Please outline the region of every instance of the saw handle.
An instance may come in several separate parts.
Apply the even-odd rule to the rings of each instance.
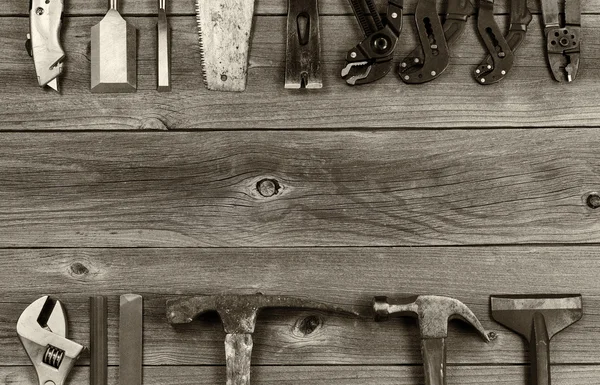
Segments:
[[[531,377],[531,383],[535,385],[550,385],[551,382],[550,377],[550,352],[549,348],[550,344],[550,339],[548,333],[544,316],[540,313],[536,313],[533,320],[532,333],[530,344]]]
[[[227,378],[226,385],[250,385],[250,376],[251,358],[253,343],[252,334],[227,334],[225,340],[225,346]]]
[[[425,378],[425,385],[446,385],[446,346],[444,338],[431,338],[427,339],[422,339],[421,344]]]

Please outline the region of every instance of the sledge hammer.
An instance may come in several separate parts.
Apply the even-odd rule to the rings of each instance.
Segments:
[[[445,340],[448,335],[448,321],[452,319],[460,319],[474,326],[481,336],[486,342],[490,342],[492,334],[488,334],[471,310],[463,303],[455,299],[447,297],[430,295],[424,295],[410,297],[403,300],[389,301],[387,297],[375,297],[373,303],[376,321],[388,320],[389,316],[396,313],[402,316],[410,316],[418,318],[420,330],[422,355],[425,374],[425,385],[446,385],[446,345]]]
[[[570,295],[497,295],[491,296],[491,304],[492,318],[497,322],[523,336],[530,344],[531,382],[535,385],[551,385],[550,364],[550,352],[549,347],[551,338],[556,334],[581,319],[583,314],[582,295]]]
[[[254,295],[229,295],[199,296],[167,301],[167,318],[170,324],[181,324],[190,323],[201,314],[216,311],[220,317],[226,334],[225,345],[227,380],[226,385],[250,385],[250,374],[251,356],[253,345],[252,335],[254,331],[258,314],[264,308],[303,308],[333,312],[337,312],[358,315],[356,312],[343,308],[305,299],[283,296],[277,296],[256,294]]]

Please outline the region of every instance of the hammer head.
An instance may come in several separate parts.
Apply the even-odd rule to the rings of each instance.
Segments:
[[[172,324],[190,323],[201,314],[214,311],[220,315],[226,334],[250,334],[254,332],[258,312],[265,308],[305,308],[359,315],[355,311],[327,304],[304,299],[284,296],[275,296],[258,294],[252,295],[230,295],[200,296],[167,301],[167,320]]]
[[[581,295],[575,294],[569,294],[565,295],[503,295],[491,296],[491,304],[492,316],[495,321],[509,328],[531,341],[532,327],[535,313],[541,314],[544,318],[549,338],[552,338],[556,334],[582,318],[583,313],[582,306],[582,299]]]
[[[385,320],[391,315],[396,313],[402,316],[410,316],[418,318],[421,336],[421,338],[446,338],[448,334],[448,321],[452,319],[460,319],[474,326],[485,341],[489,342],[490,338],[477,318],[467,306],[458,300],[449,297],[429,295],[421,295],[407,298],[403,300],[389,301],[387,297],[374,297],[373,306],[376,320]]]

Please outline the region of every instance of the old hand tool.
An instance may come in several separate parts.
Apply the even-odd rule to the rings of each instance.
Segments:
[[[166,13],[166,0],[158,0],[158,12],[157,35],[157,90],[160,92],[167,92],[171,91],[171,29],[169,25]]]
[[[514,60],[514,55],[511,48],[499,28],[494,18],[494,0],[479,0],[478,29],[479,34],[483,41],[490,57],[492,63],[485,69],[489,70],[486,76],[477,76],[478,84],[486,84],[489,78],[492,81],[496,79],[494,70],[499,71],[501,75],[505,75],[512,67]]]
[[[470,0],[449,0],[447,14],[443,26],[439,19],[435,0],[419,0],[415,12],[415,18],[420,44],[417,48],[401,61],[399,68],[399,75],[406,84],[419,84],[427,82],[439,77],[449,64],[449,47],[456,42],[463,32],[468,18],[473,11],[473,7]]]
[[[122,93],[135,92],[137,88],[137,30],[123,19],[117,9],[119,0],[110,0],[110,8],[103,20],[92,28],[91,35],[91,92],[96,93]]]
[[[322,88],[323,84],[322,81],[320,57],[321,45],[318,6],[318,0],[289,0],[287,30],[287,39],[285,85],[285,89],[314,88]]]
[[[27,37],[26,45],[29,55],[33,57],[38,83],[41,87],[48,86],[58,92],[59,88],[57,78],[62,72],[65,53],[60,43],[60,34],[63,6],[63,0],[30,0],[30,31]]]
[[[346,64],[341,73],[342,78],[350,85],[366,84],[382,78],[391,70],[393,55],[402,28],[403,0],[388,0],[388,7],[386,16],[383,20],[378,13],[373,0],[350,0],[354,14],[366,38],[347,53]]]
[[[223,91],[244,91],[246,87],[250,39],[251,35],[255,0],[196,0],[197,21],[198,27],[202,69],[205,86],[210,90]]]
[[[207,312],[215,311],[220,315],[226,335],[225,342],[227,373],[227,385],[250,385],[250,374],[251,356],[253,345],[252,334],[254,333],[258,312],[265,308],[306,308],[325,311],[340,312],[358,315],[354,312],[343,308],[309,300],[291,297],[256,294],[257,295],[231,295],[199,296],[167,301],[167,318],[171,324],[179,324],[190,323],[198,316]]]
[[[82,352],[84,347],[66,338],[67,332],[67,325],[66,314],[60,302],[45,296],[34,302],[26,308],[19,318],[17,324],[17,333],[36,370],[40,385],[63,385],[69,373]]]
[[[455,299],[441,296],[424,295],[409,298],[402,300],[390,302],[387,297],[375,297],[373,304],[376,320],[386,320],[391,315],[397,313],[403,316],[412,316],[418,318],[420,330],[422,354],[425,372],[425,385],[446,385],[446,345],[445,340],[448,334],[448,320],[457,318],[473,325],[486,342],[490,342],[490,337],[486,332],[479,321],[469,308],[461,302]]]
[[[106,385],[108,380],[108,333],[107,320],[108,314],[106,297],[100,296],[90,297],[90,385]]]
[[[553,76],[556,81],[561,82],[565,80],[572,82],[576,77],[580,65],[581,22],[580,0],[564,0],[564,27],[560,27],[560,20],[559,9],[557,0],[542,0],[542,8],[544,24],[544,31],[547,43],[547,56],[549,65]]]
[[[532,20],[532,16],[527,5],[527,0],[510,0],[510,24],[508,33],[504,38],[513,54],[513,55],[523,42],[525,38],[528,26]],[[476,69],[474,75],[475,80],[480,84],[487,85],[496,83],[503,79],[508,73],[512,67],[512,62],[508,65],[509,61],[498,60],[498,51],[492,50],[488,55]],[[493,46],[488,38],[485,43],[488,49]],[[482,31],[480,28],[480,35]]]
[[[132,294],[127,294],[120,297],[119,341],[119,351],[120,359],[119,372],[120,384],[125,385],[141,385],[142,381],[143,369],[142,365],[143,353],[143,299],[140,295]]]
[[[492,316],[494,320],[521,335],[530,343],[531,378],[534,385],[550,385],[550,339],[556,334],[582,318],[582,295],[493,295],[491,299]]]

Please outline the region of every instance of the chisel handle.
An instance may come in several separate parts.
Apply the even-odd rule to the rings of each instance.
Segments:
[[[226,385],[250,385],[250,377],[251,357],[253,345],[252,334],[227,334],[225,341],[226,366],[227,368]]]
[[[533,321],[533,326],[532,335],[530,343],[530,353],[532,384],[535,385],[551,385],[550,362],[550,352],[549,348],[550,344],[550,340],[547,329],[544,315],[540,313],[535,313]]]
[[[424,367],[425,385],[446,385],[446,349],[445,338],[426,338],[421,341],[423,363]]]

